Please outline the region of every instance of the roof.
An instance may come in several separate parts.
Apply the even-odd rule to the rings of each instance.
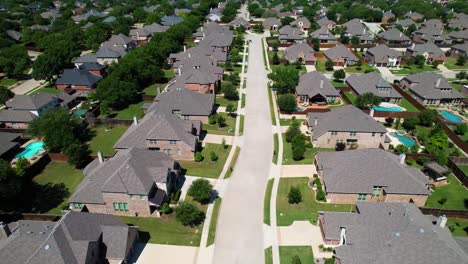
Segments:
[[[207,70],[197,69],[195,69],[191,68],[193,69],[188,69],[182,73],[183,74],[177,76],[175,80],[167,87],[168,90],[172,90],[178,88],[184,88],[186,84],[213,84],[217,82],[219,77],[215,74]]]
[[[6,34],[11,38],[16,41],[18,41],[22,38],[22,34],[20,32],[12,30],[6,30]]]
[[[126,50],[131,43],[133,43],[133,40],[125,35],[121,34],[116,35],[112,35],[110,39],[105,42],[101,44],[101,47],[114,48],[116,47],[120,48],[121,47]]]
[[[97,61],[97,57],[96,54],[84,54],[74,60],[74,63],[86,63],[91,62],[89,63],[95,62]]]
[[[449,37],[455,39],[459,39],[468,40],[468,29],[466,29],[462,31],[453,31],[448,34]],[[468,25],[468,20],[466,24]]]
[[[408,37],[402,32],[396,28],[392,28],[390,29],[379,34],[378,33],[378,37],[388,41],[410,41],[412,40]]]
[[[4,110],[0,110],[0,122],[9,122],[24,123],[28,123],[38,117],[32,113],[28,111],[14,110],[10,109],[6,109]]]
[[[208,116],[212,114],[215,102],[215,94],[203,94],[183,88],[175,89],[165,92],[161,93],[155,98],[154,102],[148,110],[149,111],[156,111],[160,113],[168,114],[172,114],[176,110],[180,111],[180,114],[184,115],[197,116]]]
[[[408,18],[409,19],[398,20],[396,23],[397,25],[401,25],[403,27],[407,27],[416,23],[412,20]]]
[[[451,172],[446,168],[441,165],[435,161],[431,161],[423,164],[425,168],[432,170],[432,171],[438,173],[436,174],[443,175]]]
[[[383,13],[383,17],[395,17],[395,15],[390,11],[386,11]]]
[[[63,92],[59,94],[43,93],[38,93],[30,95],[16,95],[5,103],[7,107],[16,110],[37,110],[49,104],[55,100],[58,104],[67,104],[74,99],[73,97]]]
[[[234,26],[238,26],[242,25],[246,27],[249,26],[250,26],[250,22],[241,17],[238,17],[236,18],[229,23],[229,24]]]
[[[434,44],[430,43],[427,43],[423,44],[415,44],[410,47],[406,48],[409,50],[413,51],[412,56],[423,55],[424,53],[428,53],[433,55],[434,56],[438,56],[445,55],[445,53],[438,47]]]
[[[281,21],[277,18],[273,17],[268,17],[270,18],[266,18],[263,22],[263,25],[268,27],[272,27],[276,25],[277,26],[281,25]]]
[[[171,26],[179,23],[183,21],[183,19],[181,17],[174,15],[170,16],[165,16],[161,18],[161,24],[165,26]]]
[[[402,96],[388,83],[383,79],[381,75],[374,72],[369,72],[369,73],[358,75],[352,74],[346,78],[346,83],[359,95],[366,93],[371,93],[380,97],[385,98],[402,98]]]
[[[279,39],[282,40],[300,40],[304,39],[304,35],[302,31],[300,29],[289,26],[291,25],[286,25],[279,29]]]
[[[85,178],[80,184],[70,198],[70,202],[98,204],[105,204],[103,193],[122,193],[132,195],[149,195],[157,183],[168,183],[170,174],[175,170],[176,163],[171,157],[164,153],[151,150],[137,148],[119,149],[115,155],[101,163],[97,158],[85,167],[84,172]]]
[[[22,135],[18,133],[0,132],[0,156],[4,155],[7,152],[13,148],[19,145],[19,142],[14,141],[16,140]]]
[[[307,61],[313,60],[315,61],[316,59],[314,55],[314,50],[306,43],[296,43],[285,49],[285,58],[290,61],[294,60],[294,61],[298,59],[299,58],[303,58]]]
[[[321,19],[320,19],[316,22],[318,25],[322,27],[325,26],[330,25],[328,24],[336,25],[336,22],[333,21],[328,19],[329,18],[325,17]]]
[[[310,26],[311,24],[311,23],[306,17],[302,16],[300,17],[299,17],[295,20],[290,23],[291,26],[298,26],[302,24],[302,25],[306,26]]]
[[[324,51],[324,55],[329,59],[333,61],[339,58],[343,58],[349,61],[358,61],[359,59],[348,49],[343,45],[341,44],[329,49]]]
[[[422,22],[421,25],[427,27],[437,27],[435,26],[439,27],[442,26],[442,27],[446,25],[439,19],[429,19],[429,20]]]
[[[411,11],[407,13],[403,16],[410,18],[411,18],[416,20],[424,17],[423,15],[417,12],[416,12]]]
[[[102,77],[97,75],[92,74],[88,71],[83,69],[74,68],[72,69],[65,69],[62,75],[56,80],[55,84],[76,85],[76,86],[81,85],[87,86],[90,87],[94,86],[98,81],[102,79]]]
[[[101,22],[106,23],[112,23],[116,21],[116,17],[112,16],[110,16],[106,18]]]
[[[467,43],[459,44],[457,44],[451,47],[451,49],[454,49],[462,51],[466,54],[468,54],[468,41]]]
[[[336,37],[330,32],[326,26],[322,26],[321,28],[317,30],[312,32],[309,34],[313,39],[316,38],[320,40],[327,40],[336,41]]]
[[[98,58],[110,58],[117,59],[125,56],[127,53],[125,50],[121,50],[104,47],[102,47],[97,51],[96,56]]]
[[[318,165],[318,170],[323,170],[322,175],[325,187],[327,193],[346,193],[361,194],[359,193],[371,194],[375,186],[382,187],[387,194],[405,194],[428,195],[430,193],[426,187],[427,177],[419,170],[405,164],[400,164],[398,156],[394,154],[381,149],[356,149],[358,150],[331,152],[318,152],[316,158]]]
[[[391,203],[357,202],[356,213],[323,212],[322,220],[325,239],[339,240],[342,226],[346,231],[346,243],[341,246],[335,247],[335,257],[343,263],[352,264],[371,263],[392,264],[396,263],[405,264],[411,264],[444,263],[448,264],[467,263],[468,259],[467,255],[454,240],[447,227],[443,228],[433,223],[433,217],[423,215],[413,203]]]
[[[406,80],[410,83],[415,85],[408,88],[412,91],[425,99],[452,99],[465,98],[465,96],[452,87],[442,74],[439,74],[432,72],[423,72],[407,76],[402,79]],[[441,91],[442,89],[450,89],[448,90]]]
[[[324,97],[334,96],[336,97],[340,95],[338,91],[323,74],[317,71],[313,71],[300,75],[299,82],[295,89],[297,95],[306,95],[310,98],[318,94],[322,95]]]
[[[143,149],[146,148],[146,140],[179,140],[190,146],[194,150],[195,150],[198,138],[191,133],[194,128],[200,131],[201,125],[200,121],[184,120],[176,118],[170,115],[161,114],[153,111],[154,112],[148,112],[138,124],[130,126],[120,139],[115,143],[114,148],[119,149],[126,149],[134,147]]]
[[[309,127],[313,132],[312,138],[315,140],[325,133],[332,131],[342,131],[347,132],[351,131],[355,132],[380,133],[386,133],[387,131],[383,125],[378,122],[372,117],[362,111],[354,106],[350,105],[346,105],[341,107],[332,109],[328,112],[318,113],[320,112],[310,112],[307,116]],[[319,124],[315,125],[315,117],[318,123]]]
[[[376,46],[367,50],[367,54],[368,53],[374,56],[374,59],[376,63],[387,63],[389,62],[389,58],[397,58],[402,56],[402,53],[398,51],[391,49],[387,46],[383,44]]]

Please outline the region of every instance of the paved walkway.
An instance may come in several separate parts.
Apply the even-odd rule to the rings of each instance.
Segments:
[[[203,138],[202,145],[203,146],[205,146],[206,142],[207,143],[221,144],[223,139],[225,139],[227,145],[233,145],[234,139],[234,137],[232,136],[220,135],[208,134]]]
[[[313,175],[317,173],[315,165],[283,165],[282,168],[281,173],[281,177],[313,177]]]
[[[157,263],[191,264],[196,263],[196,260],[198,252],[198,247],[182,246],[167,245],[157,244],[146,244],[140,243],[135,246],[135,251],[137,261],[132,263],[140,264]]]
[[[456,78],[456,74],[459,72],[448,69],[445,65],[441,64],[439,64],[438,67],[438,69],[442,71],[441,74],[446,78]]]

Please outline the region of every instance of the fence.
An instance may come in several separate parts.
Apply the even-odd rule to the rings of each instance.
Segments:
[[[0,214],[0,221],[7,222],[5,223],[15,222],[19,220],[24,220],[43,221],[58,221],[61,217],[60,215],[44,214],[21,213],[19,212],[3,212],[1,213]]]
[[[27,132],[27,129],[23,129],[7,128],[0,128],[0,132],[18,133],[19,133],[23,134]]]
[[[87,123],[91,125],[99,125],[103,124],[108,125],[122,125],[129,126],[133,124],[133,120],[124,120],[108,118],[95,118],[87,117],[86,120]]]
[[[468,187],[468,178],[466,174],[459,168],[457,164],[464,165],[468,164],[468,158],[466,157],[449,157],[447,165],[462,184],[466,187]]]
[[[280,111],[281,114],[294,115],[306,115],[307,113],[316,112],[322,113],[331,111],[327,108],[308,108],[301,111],[291,111],[293,112],[287,111]]]
[[[468,211],[464,210],[450,210],[446,209],[430,208],[420,207],[422,208],[419,208],[423,214],[428,215],[432,215],[437,217],[443,215],[447,216],[448,218],[467,219],[468,219]]]
[[[143,101],[155,101],[153,100],[157,97],[154,95],[146,95],[146,94],[142,96]]]
[[[68,156],[62,153],[48,153],[48,155],[50,159],[50,160],[55,161],[68,161]]]

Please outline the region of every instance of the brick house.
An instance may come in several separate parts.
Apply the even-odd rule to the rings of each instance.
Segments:
[[[171,90],[179,88],[185,88],[189,90],[204,94],[208,93],[215,94],[217,89],[219,85],[219,75],[205,70],[199,69],[189,69],[182,74],[177,76],[175,80],[170,84],[168,85],[167,89]]]
[[[305,37],[303,33],[300,29],[286,25],[279,29],[279,39],[280,43],[300,43],[304,42],[304,37]]]
[[[176,190],[178,182],[178,177],[180,173],[180,166],[169,156],[163,153],[149,150],[134,148],[123,150],[118,150],[114,157],[104,160],[100,152],[98,158],[86,166],[84,170],[85,179],[80,183],[75,192],[70,198],[70,209],[80,211],[86,208],[88,212],[132,216],[159,216],[159,211],[163,204],[167,201],[168,195]]]
[[[334,21],[330,20],[326,17],[323,18],[316,21],[316,23],[321,27],[325,27],[329,30],[333,30],[335,29],[337,24]]]
[[[351,66],[356,64],[359,60],[350,50],[343,45],[339,45],[324,51],[324,54],[327,59],[332,61],[333,62],[335,66]]]
[[[387,202],[412,202],[419,206],[424,206],[430,193],[428,189],[429,180],[427,176],[419,170],[405,164],[405,153],[399,156],[378,148],[370,148],[368,149],[363,149],[333,152],[318,152],[314,162],[319,176],[322,181],[326,195],[327,201],[339,204],[354,204],[358,201]]]
[[[299,82],[295,89],[297,99],[298,103],[306,105],[313,104],[317,104],[340,103],[340,95],[338,91],[323,74],[317,71],[301,74],[300,77]]]
[[[155,112],[148,112],[140,122],[134,122],[117,142],[114,146],[116,150],[135,148],[148,149],[165,153],[177,160],[193,160],[195,151],[198,149],[198,139],[201,132],[201,122],[197,120],[186,120],[178,119],[174,116],[166,114],[162,114]]]
[[[373,65],[379,67],[395,67],[401,64],[402,53],[398,51],[391,49],[387,46],[382,44],[366,50],[366,52],[364,56],[367,61],[369,65]]]
[[[302,17],[299,17],[294,21],[290,23],[290,25],[298,28],[302,30],[303,31],[307,31],[309,30],[311,26],[311,22],[305,17],[301,16]]]
[[[467,43],[459,44],[455,45],[450,48],[450,56],[455,57],[453,58],[464,57],[468,57],[468,41]]]
[[[307,114],[306,123],[311,134],[311,141],[314,147],[321,148],[335,148],[337,143],[344,143],[350,147],[354,145],[360,148],[377,148],[381,145],[386,146],[388,140],[386,136],[387,131],[383,125],[378,122],[372,117],[368,115],[359,109],[351,105],[346,105],[341,107],[332,109],[328,112],[311,112]]]
[[[403,98],[388,82],[383,79],[381,75],[374,72],[367,73],[358,75],[356,74],[352,74],[346,78],[345,82],[355,96],[359,96],[367,93],[371,93],[381,98],[383,102],[388,102],[394,104],[399,104]]]
[[[445,52],[435,45],[431,43],[428,43],[424,44],[414,44],[410,47],[407,48],[404,56],[407,58],[416,56],[420,55],[424,56],[426,60],[426,64],[431,64],[434,62],[439,62],[437,63],[442,64],[444,63],[446,58],[445,53]]]
[[[382,42],[388,45],[396,44],[397,45],[410,45],[412,40],[403,33],[396,28],[392,28],[388,30],[381,33],[377,35],[381,42]]]
[[[315,65],[315,63],[317,59],[314,55],[314,50],[306,43],[296,43],[298,44],[294,44],[289,47],[284,51],[285,55],[285,59],[289,61],[289,63],[293,63],[298,62],[304,63],[306,65]]]
[[[90,63],[80,63],[76,68],[70,69],[65,69],[62,75],[56,80],[55,84],[56,88],[63,91],[64,90],[70,88],[74,90],[90,90],[95,88],[97,83],[103,78],[105,66],[97,63]]]
[[[395,15],[390,11],[392,10],[388,11],[387,11],[383,13],[382,19],[382,23],[384,24],[388,23],[390,19],[395,18]]]
[[[323,26],[321,28],[317,30],[310,33],[309,35],[312,39],[318,39],[319,41],[319,43],[336,43],[336,37],[331,33],[327,27]]]

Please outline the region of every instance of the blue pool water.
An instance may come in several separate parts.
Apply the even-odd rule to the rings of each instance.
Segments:
[[[403,112],[403,108],[395,106],[393,107],[374,106],[373,108],[375,111],[388,112]]]
[[[395,137],[406,146],[409,147],[413,146],[416,142],[412,139],[409,137],[400,135],[394,132],[391,132],[390,135],[394,137]]]
[[[459,116],[448,111],[444,110],[441,110],[439,111],[444,118],[445,119],[451,122],[455,123],[459,123],[463,122],[463,119]]]
[[[88,111],[84,109],[76,109],[77,110],[74,110],[72,115],[74,116],[72,117],[81,117]]]
[[[34,142],[27,145],[25,149],[14,157],[18,158],[22,157],[27,159],[36,154],[40,151],[44,149],[44,143],[40,141],[36,142]]]
[[[305,111],[304,110],[296,106],[294,109],[294,111],[299,112]]]

